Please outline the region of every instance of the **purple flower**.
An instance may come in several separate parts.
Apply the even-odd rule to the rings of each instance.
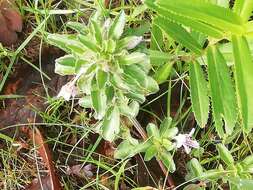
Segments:
[[[199,148],[199,144],[196,140],[192,140],[192,135],[194,134],[195,128],[193,128],[189,134],[180,134],[174,137],[174,140],[176,140],[176,147],[179,148],[183,146],[185,150],[186,153],[189,154],[191,150],[191,148]]]

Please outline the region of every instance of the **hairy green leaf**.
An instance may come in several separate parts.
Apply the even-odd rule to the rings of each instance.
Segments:
[[[104,139],[111,142],[115,139],[116,135],[120,132],[120,115],[119,110],[117,106],[112,106],[114,107],[109,108],[103,120],[102,125],[102,135]]]
[[[234,163],[234,160],[231,154],[227,148],[222,144],[218,144],[217,147],[219,154],[220,157],[226,164],[228,166]]]
[[[124,30],[124,28],[126,20],[126,16],[124,11],[121,11],[119,15],[116,18],[112,24],[109,30],[109,38],[118,39],[120,38]]]

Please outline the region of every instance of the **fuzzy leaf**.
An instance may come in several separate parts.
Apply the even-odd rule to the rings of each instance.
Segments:
[[[55,60],[55,73],[65,76],[63,75],[72,75],[76,73],[75,70],[76,72],[76,62],[77,62],[76,58],[72,55],[66,55],[64,56],[59,58]]]
[[[158,152],[157,148],[155,147],[157,146],[152,145],[154,146],[151,146],[146,150],[144,160],[146,161],[150,161]]]
[[[149,60],[146,54],[138,52],[133,52],[135,53],[132,53],[128,55],[122,56],[120,59],[120,64],[127,65],[142,63],[144,62],[144,63],[148,61]]]
[[[98,119],[102,119],[104,117],[106,110],[107,107],[106,102],[106,97],[104,89],[92,89],[91,94],[92,101],[92,105],[96,112],[96,116]]]
[[[108,73],[103,71],[104,70],[98,69],[97,73],[96,74],[97,79],[95,80],[97,80],[97,84],[100,89],[104,88],[106,85],[108,78]]]
[[[105,140],[112,142],[118,134],[120,131],[120,115],[119,110],[117,106],[116,106],[109,108],[109,109],[106,114],[103,120],[102,127],[102,135]]]
[[[116,17],[109,30],[109,38],[118,39],[120,38],[123,33],[125,24],[126,22],[126,16],[124,11],[121,11],[119,15]]]
[[[193,178],[199,177],[203,175],[203,169],[201,165],[197,159],[195,158],[191,159],[187,164],[187,167],[190,173]]]
[[[76,55],[85,53],[86,49],[85,47],[75,36],[71,35],[51,34],[50,33],[47,37],[48,40],[51,44],[56,46],[69,53],[75,54]]]
[[[227,148],[222,144],[218,144],[217,147],[219,154],[220,158],[225,162],[227,166],[232,165],[234,162],[234,160],[231,154]]]
[[[80,41],[83,45],[89,49],[94,52],[98,52],[99,48],[96,46],[97,45],[93,43],[89,37],[79,34],[78,37]]]
[[[149,123],[147,126],[147,133],[149,137],[154,137],[158,138],[159,136],[159,131],[156,125],[152,123]]]
[[[102,37],[102,33],[101,28],[97,22],[93,20],[91,20],[92,29],[96,40],[97,42],[97,44],[101,45],[103,40]]]
[[[77,22],[67,22],[66,26],[72,29],[73,30],[74,30],[79,33],[85,35],[87,34],[87,26],[85,24]]]
[[[164,151],[160,153],[159,158],[160,160],[161,158],[161,160],[168,169],[170,172],[174,172],[176,169],[175,162],[174,164],[173,158],[170,152],[166,151]]]

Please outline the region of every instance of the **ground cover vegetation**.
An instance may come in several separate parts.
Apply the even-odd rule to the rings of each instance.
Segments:
[[[0,188],[5,189],[45,189],[50,190],[71,189],[105,189],[136,190],[169,189],[197,190],[212,189],[251,190],[253,186],[252,174],[253,170],[252,136],[253,118],[253,41],[252,0],[105,0],[15,0],[0,0],[0,174]]]

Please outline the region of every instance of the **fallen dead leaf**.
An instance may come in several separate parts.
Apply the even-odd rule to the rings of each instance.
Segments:
[[[43,137],[38,128],[34,127],[34,130],[31,130],[33,129],[27,127],[23,127],[22,130],[24,133],[28,135],[30,139],[34,141],[34,143],[38,148],[37,150],[44,163],[48,170],[48,176],[45,177],[41,179],[41,184],[39,179],[34,179],[30,187],[28,187],[28,190],[32,190],[37,188],[37,190],[42,189],[41,187],[43,187],[44,190],[61,190],[62,188],[59,180],[56,174],[52,159],[51,154],[49,150],[48,146],[45,142]],[[45,189],[44,187],[45,185]]]
[[[22,30],[22,18],[17,8],[14,0],[4,0],[0,1],[0,21],[1,25],[0,30],[0,42],[1,42],[5,45],[9,45],[13,44],[17,41],[18,37],[16,32],[21,32]]]

